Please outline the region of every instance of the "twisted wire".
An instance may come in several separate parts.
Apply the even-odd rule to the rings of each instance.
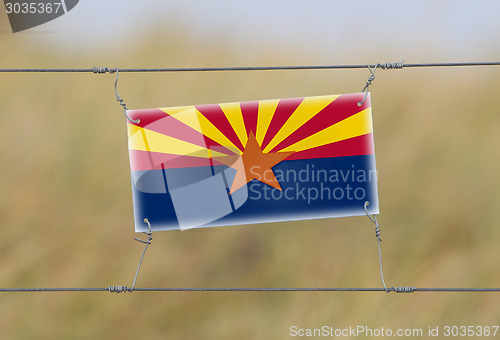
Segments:
[[[381,247],[380,242],[381,244],[382,240],[380,236],[381,232],[380,226],[375,215],[370,216],[368,211],[368,207],[370,203],[369,201],[365,201],[364,206],[365,211],[367,215],[371,222],[375,224],[375,235],[377,239],[378,252],[379,258],[379,264],[381,280],[384,288],[385,292],[389,293],[393,291],[397,293],[411,293],[415,292],[416,288],[414,287],[396,287],[392,286],[391,288],[387,288],[384,279],[382,262]]]
[[[382,240],[380,236],[381,233],[380,226],[374,214],[372,218],[368,211],[368,207],[370,203],[369,201],[365,201],[364,206],[364,207],[366,214],[371,221],[375,224],[375,236],[377,237],[377,241],[379,258],[379,264],[381,280],[385,291],[389,294],[390,291],[386,286],[383,273],[382,259],[381,252],[381,248],[380,244]]]
[[[144,257],[149,245],[151,244],[152,238],[152,232],[151,225],[148,219],[146,218],[145,218],[143,223],[147,223],[149,231],[147,232],[143,232],[146,236],[147,234],[147,239],[146,241],[136,238],[134,238],[135,240],[145,244],[145,248],[144,249],[139,263],[137,268],[132,287],[130,288],[129,292],[133,292],[134,291],[139,272],[143,261]]]
[[[125,286],[109,286],[108,289],[109,292],[116,293],[128,292],[130,290]]]
[[[401,68],[405,67],[404,60],[401,62],[389,63],[379,64],[379,68],[380,67],[383,69],[403,69]]]
[[[116,99],[123,108],[125,117],[130,121],[134,123],[139,123],[140,119],[139,118],[135,120],[132,119],[128,116],[127,111],[128,109],[124,101],[119,95],[117,90],[117,86],[119,78],[119,69],[117,68],[113,71],[108,68],[103,68],[98,68],[100,72],[103,69],[105,71],[101,73],[103,73],[108,72],[112,74],[112,73],[116,72],[116,78],[114,86],[115,91]],[[96,69],[95,66],[94,69]]]
[[[375,72],[378,66],[382,64],[376,64],[372,69],[369,65],[368,68],[371,74],[370,75],[362,91],[362,92],[366,93],[365,94],[363,98],[360,102],[357,103],[358,106],[362,106],[366,99],[368,94],[368,89],[372,82],[375,78]]]
[[[108,73],[112,74],[118,71],[118,68],[114,68],[104,67],[93,67],[92,70],[93,73],[98,74],[96,73],[101,74]]]
[[[397,293],[414,293],[416,289],[415,287],[392,287],[393,290]]]

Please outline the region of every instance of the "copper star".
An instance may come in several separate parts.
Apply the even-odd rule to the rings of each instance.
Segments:
[[[243,151],[242,155],[238,156],[216,157],[215,160],[237,170],[236,174],[231,187],[230,193],[234,192],[245,185],[252,180],[256,179],[277,189],[282,190],[280,185],[274,173],[271,168],[295,152],[264,153],[257,141],[253,133],[250,132],[247,143]]]

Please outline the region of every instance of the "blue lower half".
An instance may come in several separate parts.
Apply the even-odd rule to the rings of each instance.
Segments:
[[[281,191],[255,179],[229,196],[229,190],[236,171],[226,167],[205,167],[155,170],[132,173],[132,185],[136,231],[147,231],[147,226],[143,220],[148,218],[154,230],[168,230],[190,228],[248,224],[363,215],[365,214],[364,205],[366,201],[370,202],[368,209],[370,214],[378,214],[379,210],[378,204],[377,181],[374,155],[355,156],[283,161],[273,167],[273,172],[281,186]]]

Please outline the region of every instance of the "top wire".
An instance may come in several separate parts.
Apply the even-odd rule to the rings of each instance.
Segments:
[[[418,68],[431,67],[451,67],[474,66],[500,66],[500,61],[498,62],[468,62],[446,63],[387,63],[367,64],[323,65],[276,66],[255,66],[233,67],[192,67],[170,68],[115,68],[97,67],[80,69],[74,68],[53,68],[49,69],[37,68],[24,68],[0,69],[0,72],[9,72],[14,73],[19,72],[34,73],[41,72],[78,73],[106,73],[110,70],[122,72],[206,72],[229,71],[256,71],[279,70],[314,70],[337,69],[362,69],[378,67],[384,69]]]

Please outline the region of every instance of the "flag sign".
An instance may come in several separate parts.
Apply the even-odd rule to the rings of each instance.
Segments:
[[[378,214],[378,203],[370,96],[358,107],[364,93],[300,98],[138,110],[128,110],[127,115],[139,123],[128,122],[128,134],[136,233],[148,230],[143,218],[148,218],[154,230],[168,230],[350,216],[365,214],[364,203],[370,201],[368,209],[371,214]]]

